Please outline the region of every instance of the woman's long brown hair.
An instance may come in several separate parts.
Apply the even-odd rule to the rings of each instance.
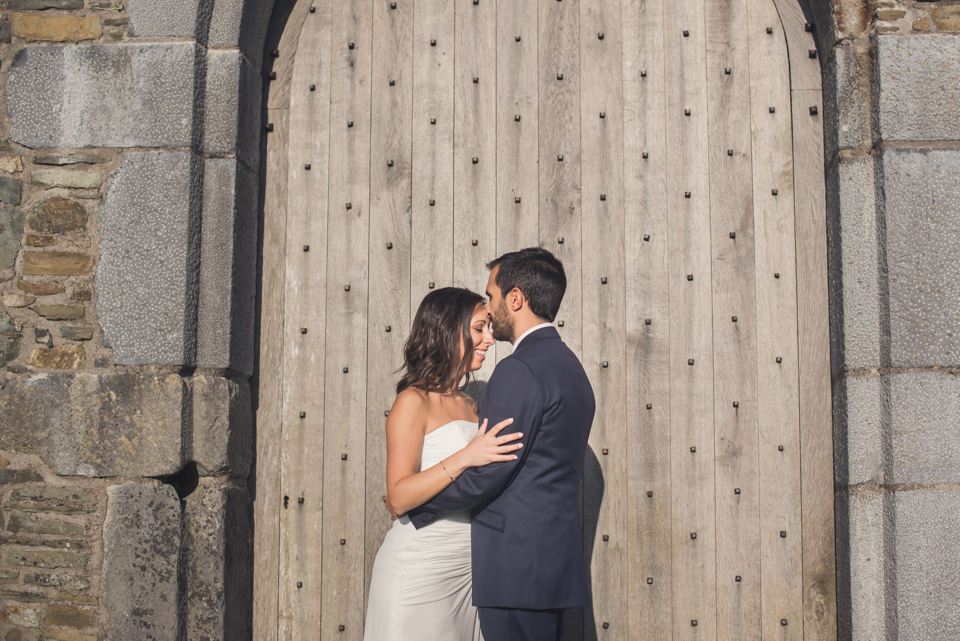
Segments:
[[[422,301],[414,319],[411,332],[404,345],[404,364],[401,370],[403,374],[397,385],[397,393],[412,387],[428,392],[448,394],[465,388],[469,380],[462,387],[458,387],[459,382],[469,376],[468,367],[472,360],[474,346],[471,334],[471,320],[478,307],[484,305],[484,298],[475,292],[461,288],[447,287],[429,293]],[[460,355],[461,337],[465,351]]]

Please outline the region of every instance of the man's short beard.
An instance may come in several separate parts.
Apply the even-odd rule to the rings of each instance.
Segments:
[[[501,300],[501,302],[494,311],[490,321],[492,321],[491,334],[495,340],[509,342],[513,342],[514,338],[513,323],[507,312],[505,301]]]

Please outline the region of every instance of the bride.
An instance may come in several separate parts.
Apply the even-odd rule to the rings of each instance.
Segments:
[[[430,292],[420,305],[404,348],[404,373],[397,386],[397,396],[387,420],[387,498],[396,514],[403,514],[438,494],[468,468],[518,459],[513,453],[523,445],[513,442],[523,434],[497,435],[513,419],[506,419],[487,431],[485,422],[478,431],[477,406],[459,384],[481,367],[493,342],[483,297],[469,290],[450,287]],[[376,557],[371,582],[364,637],[365,641],[419,641],[426,638],[441,641],[479,641],[481,637],[476,608],[472,604],[470,512],[449,512],[435,522],[417,531],[406,515],[399,518],[388,533]]]

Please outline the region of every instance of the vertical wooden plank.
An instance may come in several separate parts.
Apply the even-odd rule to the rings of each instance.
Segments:
[[[817,46],[797,0],[774,0],[786,34],[791,74],[795,192],[799,361],[801,503],[803,574],[804,639],[808,641],[834,641],[837,635],[832,429],[829,351],[829,314],[827,290],[826,216],[822,118],[821,71],[819,59],[809,57]]]
[[[415,313],[422,299],[430,290],[430,282],[437,288],[451,285],[453,277],[453,167],[454,101],[454,4],[448,0],[414,0],[413,87],[412,166],[411,313]]]
[[[539,244],[554,253],[564,264],[568,285],[557,320],[558,330],[563,340],[579,357],[582,353],[581,234],[580,172],[580,114],[579,0],[560,2],[553,0],[539,0],[538,18],[539,80]]]
[[[714,400],[716,458],[717,634],[718,640],[760,639],[759,485],[757,480],[756,299],[753,224],[753,192],[751,163],[750,94],[749,52],[744,27],[747,21],[747,0],[707,0],[707,86],[709,106],[711,231],[713,263]]]
[[[664,204],[666,200],[665,84],[663,38],[664,9],[662,0],[625,0],[622,15],[622,66],[623,70],[625,263],[626,293],[626,415],[628,458],[627,471],[628,541],[629,639],[672,640],[672,619],[670,513],[670,399],[669,318],[668,221]]]
[[[563,262],[567,279],[567,289],[555,323],[562,340],[582,359],[581,234],[580,182],[580,126],[579,1],[538,0],[538,80],[539,170],[538,177],[539,207],[539,245],[549,250]],[[583,619],[581,609],[570,609],[564,615],[564,640],[583,639]]]
[[[323,396],[324,378],[326,255],[330,73],[328,58],[331,44],[329,4],[306,16],[290,84],[290,125],[287,206],[286,278],[284,285],[283,422],[281,487],[287,498],[281,511],[280,639],[310,639],[319,634],[322,581],[321,542],[323,515]]]
[[[667,168],[670,262],[670,354],[672,449],[673,588],[674,628],[677,638],[710,639],[716,638],[715,473],[711,280],[710,203],[708,149],[708,108],[706,87],[705,0],[692,0],[678,5],[676,18],[664,23],[666,83]]]
[[[790,77],[784,34],[773,0],[749,2],[748,32],[750,52],[751,115],[753,134],[753,158],[758,324],[757,334],[761,556],[761,622],[763,638],[802,639],[802,574],[800,512],[798,366],[792,129],[789,87],[784,79]]]
[[[280,514],[282,507],[280,434],[283,415],[282,362],[286,227],[287,177],[288,156],[284,152],[287,140],[288,114],[286,109],[265,111],[263,122],[274,125],[274,130],[267,138],[267,157],[265,181],[260,352],[255,471],[256,477],[256,492],[254,498],[255,548],[254,569],[253,627],[255,638],[275,641],[278,633],[278,595],[280,556],[279,550]]]
[[[538,34],[536,0],[499,0],[497,6],[497,255],[538,245],[538,137],[539,103],[537,89]]]
[[[537,89],[538,34],[537,23],[537,0],[499,0],[497,6],[497,216],[496,225],[497,255],[539,245],[538,189],[538,137],[539,103]],[[497,351],[498,361],[511,354],[509,346]]]
[[[837,635],[832,428],[829,350],[829,314],[827,288],[826,212],[824,170],[823,166],[822,97],[819,89],[792,92],[796,195],[797,294],[798,298],[801,492],[801,514],[803,533],[803,581],[804,637],[805,641],[836,641]]]
[[[478,292],[484,292],[487,280],[486,263],[496,257],[497,124],[496,117],[497,26],[496,1],[455,0],[455,13],[454,186],[454,284]],[[488,359],[474,376],[479,380],[487,380],[495,365],[495,359]]]
[[[596,396],[597,410],[589,445],[599,464],[585,465],[583,485],[585,553],[592,578],[593,607],[585,611],[584,637],[626,641],[629,637],[628,620],[626,509],[627,503],[625,409],[625,317],[623,156],[623,97],[620,0],[605,0],[580,4],[581,114],[583,360]]]
[[[325,375],[324,466],[323,504],[326,517],[323,524],[323,592],[321,637],[362,640],[364,583],[365,464],[367,332],[371,103],[372,0],[346,0],[333,3],[329,206],[327,284],[327,329]]]
[[[413,73],[413,6],[411,2],[399,3],[392,10],[390,0],[374,0],[371,149],[371,201],[367,402],[365,571],[363,604],[365,609],[375,557],[391,523],[381,498],[386,492],[386,461],[385,412],[392,406],[397,369],[402,362],[402,345],[408,333],[410,313],[411,178],[412,87]]]

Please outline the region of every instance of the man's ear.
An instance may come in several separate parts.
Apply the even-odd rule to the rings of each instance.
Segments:
[[[508,294],[506,300],[509,309],[514,312],[519,312],[525,304],[525,297],[520,289],[515,287]]]

